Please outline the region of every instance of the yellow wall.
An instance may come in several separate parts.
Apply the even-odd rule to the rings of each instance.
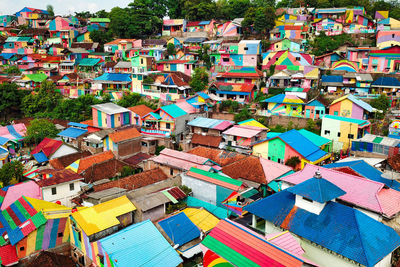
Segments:
[[[256,156],[260,156],[267,159],[268,157],[268,142],[264,142],[257,144],[253,146],[253,149],[252,154]]]
[[[174,123],[175,122],[170,122],[160,121],[159,131],[160,130],[169,131],[173,131],[175,126]],[[166,123],[170,123],[170,129],[167,129],[166,127]]]
[[[346,100],[341,101],[340,105],[340,109],[339,116],[347,117],[351,117],[352,113],[353,102],[348,99],[344,99]]]
[[[351,146],[351,141],[357,139],[358,131],[358,125],[353,123],[342,121],[340,123],[340,130],[341,136],[340,136],[338,141],[343,143],[343,145],[342,149],[346,149],[350,147],[348,146]],[[348,138],[348,134],[353,134],[354,138],[355,139],[350,139]]]

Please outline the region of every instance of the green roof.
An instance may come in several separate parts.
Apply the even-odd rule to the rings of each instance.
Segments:
[[[186,112],[176,105],[174,104],[170,104],[172,105],[169,105],[161,107],[161,109],[174,118],[176,118],[187,114]]]
[[[331,140],[314,133],[309,131],[305,129],[302,129],[298,130],[298,132],[314,144],[319,147],[320,147],[330,142],[331,142]]]
[[[42,82],[48,78],[47,75],[46,75],[42,73],[37,73],[35,74],[28,74],[24,75],[27,77],[31,80],[35,82]]]
[[[360,126],[365,126],[371,123],[367,120],[363,120],[351,118],[344,117],[332,115],[326,115],[322,118],[326,118],[348,122],[352,123],[357,124]]]
[[[6,42],[33,42],[34,39],[31,37],[8,37],[6,40]]]
[[[191,167],[190,170],[191,172],[195,173],[212,178],[223,182],[237,186],[242,186],[243,182],[239,180],[233,179],[229,177],[210,172],[193,167]]]
[[[90,58],[83,58],[81,61],[80,59],[79,66],[94,66],[100,62],[101,60],[102,59]]]
[[[296,87],[290,87],[288,88],[287,88],[283,91],[288,92],[302,92],[306,90],[304,88]]]
[[[383,139],[383,137],[378,137],[380,136],[376,137],[373,141],[373,143],[377,143],[377,144],[381,143],[381,142]]]
[[[89,18],[89,21],[92,22],[105,23],[109,23],[110,21],[110,19],[108,18]]]

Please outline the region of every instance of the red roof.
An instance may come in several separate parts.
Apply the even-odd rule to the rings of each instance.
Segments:
[[[83,179],[80,175],[69,169],[65,169],[63,170],[57,171],[52,173],[53,177],[46,179],[41,180],[37,182],[36,182],[39,186],[40,187],[46,187],[63,183],[65,183],[77,180]]]
[[[31,153],[32,155],[38,153],[42,151],[47,157],[51,156],[53,154],[60,148],[63,143],[62,141],[58,140],[51,139],[46,137],[47,138],[44,138],[42,142],[38,144],[38,145]]]
[[[109,138],[115,143],[116,143],[129,140],[140,137],[142,136],[140,132],[135,128],[128,128],[130,129],[125,129],[120,131],[109,134]]]
[[[138,115],[141,117],[144,117],[142,116],[146,115],[151,112],[154,112],[154,110],[150,108],[143,104],[141,105],[139,105],[127,108],[129,109],[129,110]]]
[[[191,142],[192,144],[218,148],[222,140],[222,137],[220,136],[214,136],[197,134],[193,134],[193,136]]]
[[[0,252],[1,264],[5,266],[9,266],[19,262],[19,260],[17,256],[16,249],[15,247],[9,244],[10,245],[1,246],[0,248]]]
[[[175,199],[179,200],[185,198],[186,196],[186,194],[178,187],[175,187],[168,189],[167,192],[172,195]]]
[[[199,26],[199,25],[201,21],[189,21],[191,22],[187,22],[186,28],[187,27]]]
[[[156,63],[158,64],[184,64],[189,62],[191,60],[170,60],[168,61],[162,61]]]

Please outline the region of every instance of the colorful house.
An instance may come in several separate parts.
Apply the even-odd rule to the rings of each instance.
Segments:
[[[254,144],[253,147],[253,154],[261,155],[269,160],[283,164],[289,159],[293,157],[299,157],[300,162],[295,169],[302,169],[306,163],[318,164],[329,158],[331,154],[323,150],[312,141],[309,139],[311,135],[308,133],[303,133],[294,129],[278,135],[272,138],[263,140]]]
[[[241,23],[243,20],[243,18],[239,19],[235,19],[232,21],[228,21],[224,23],[217,26],[217,36],[226,37],[240,37],[242,33],[242,30]]]
[[[376,30],[378,31],[382,31],[399,30],[400,28],[400,21],[393,18],[390,18],[386,16],[387,17],[377,22],[377,25]],[[387,10],[386,12],[388,12]]]
[[[141,105],[137,105],[133,107],[131,107],[127,108],[131,111],[131,116],[132,116],[131,120],[133,125],[140,126],[141,126],[144,124],[143,117],[148,114],[152,112],[154,112],[154,110],[150,108],[143,104]]]
[[[22,55],[33,54],[34,52],[34,46],[35,40],[31,37],[8,37],[5,41],[3,45],[3,48],[2,53],[13,53]]]
[[[257,88],[256,84],[240,83],[232,83],[218,82],[214,82],[209,86],[208,92],[216,95],[222,100],[226,100],[231,99],[240,102],[250,102],[255,98],[256,94]]]
[[[66,143],[79,149],[80,147],[81,141],[86,133],[88,133],[88,126],[89,125],[72,122],[71,122],[67,125],[70,126],[56,135],[60,137],[61,137],[62,141]],[[43,156],[39,154],[39,156],[46,158],[43,152]]]
[[[34,155],[38,153],[43,153],[46,158],[50,160],[53,159],[61,157],[78,152],[77,150],[71,147],[66,145],[60,140],[51,139],[46,137],[31,151],[31,155]]]
[[[187,23],[185,19],[165,19],[163,20],[162,35],[165,36],[176,36],[180,37],[186,30],[186,25]]]
[[[214,36],[215,34],[215,20],[210,20],[212,21],[190,21],[186,23],[186,31],[188,36],[191,36],[190,32],[191,33],[198,33],[202,32],[207,34],[207,36]]]
[[[238,152],[242,152],[246,153],[250,152],[252,144],[267,137],[268,128],[251,126],[245,125],[234,125],[234,126],[224,131],[222,135],[224,142],[225,147],[232,147],[237,148]]]
[[[313,99],[304,105],[304,107],[305,115],[304,113],[305,118],[318,119],[322,118],[325,115],[326,111],[326,106],[316,99]]]
[[[300,43],[298,41],[290,40],[286,38],[283,39],[278,41],[277,41],[271,44],[268,49],[269,52],[275,52],[287,50],[291,52],[304,52],[304,46]]]
[[[397,30],[393,31],[378,31],[376,37],[376,46],[380,49],[396,46],[400,46],[400,30]]]
[[[297,40],[301,40],[306,39],[306,36],[309,31],[309,27],[304,25],[280,25],[282,26],[277,26],[272,30],[270,32],[270,40],[274,41],[276,40],[280,40],[285,38]]]
[[[338,152],[341,150],[346,150],[351,147],[351,142],[356,139],[360,138],[370,131],[371,124],[369,121],[345,117],[336,116],[332,115],[325,115],[322,120],[321,132],[321,136],[329,139],[333,141],[333,151]]]
[[[198,66],[198,61],[196,60],[178,60],[172,59],[174,60],[161,60],[156,63],[157,67],[157,70],[162,72],[165,71],[178,71],[190,76],[194,73],[194,69]]]
[[[108,18],[89,18],[89,23],[92,25],[96,25],[102,28],[108,28],[110,21],[110,19]]]
[[[130,90],[132,81],[131,74],[125,73],[105,73],[100,76],[93,79],[92,83],[92,87],[91,89],[95,94],[100,95],[103,90],[112,90],[110,91],[119,90]]]
[[[329,114],[331,115],[344,117],[362,120],[368,119],[370,113],[374,111],[372,107],[367,103],[350,94],[348,94],[333,101],[329,107]]]
[[[119,229],[123,228],[128,229],[126,227],[133,223],[133,212],[137,209],[125,195],[106,202],[72,213],[70,217],[71,225],[70,230],[72,251],[72,256],[75,261],[79,262],[85,266],[93,263],[99,266],[102,261],[104,265],[107,260],[107,266],[112,266],[107,255],[101,248],[101,240],[99,243],[99,239],[117,233]]]
[[[298,97],[293,95],[279,94],[261,101],[267,104],[266,108],[264,112],[267,114],[276,115],[280,115],[298,117],[303,117],[303,111],[304,101]]]
[[[104,104],[92,105],[93,126],[100,128],[116,128],[122,126],[131,125],[131,119],[130,110],[117,105],[113,103],[106,103]]]
[[[386,77],[382,76],[384,77],[380,77],[373,82],[371,83],[372,92],[378,94],[386,94],[387,96],[391,96],[395,94],[400,88],[400,81],[394,77]]]
[[[285,69],[297,71],[300,70],[304,70],[306,66],[312,66],[314,60],[312,55],[304,53],[293,52],[287,51],[267,52],[262,54],[262,70],[269,70],[272,65],[275,65],[275,70],[283,70]]]
[[[232,83],[241,83],[254,84],[258,86],[259,82],[263,77],[263,73],[255,67],[241,67],[237,69],[231,69],[227,71],[218,73],[216,77],[217,82]]]
[[[24,123],[16,123],[18,124],[14,124],[6,126],[0,127],[0,137],[7,139],[6,143],[5,142],[4,144],[5,140],[3,141],[3,145],[6,144],[7,142],[7,147],[11,154],[15,154],[16,151],[23,146],[23,140],[26,135],[26,131],[27,131],[26,127]]]
[[[334,35],[338,35],[343,33],[343,24],[339,22],[329,18],[325,18],[321,20],[320,20],[317,22],[312,23],[313,26],[315,31],[315,34],[318,35],[323,31],[325,34],[329,36]]]
[[[378,157],[382,155],[385,157],[389,157],[391,155],[397,154],[399,148],[400,140],[396,138],[389,137],[383,136],[379,136],[370,134],[366,134],[359,139],[352,141],[351,150],[356,154],[358,154],[357,150],[358,151],[370,153],[371,157]]]
[[[122,158],[126,157],[131,156],[141,151],[141,142],[142,136],[140,132],[135,128],[130,128],[111,133],[104,138],[103,143],[104,150],[110,150],[115,154],[117,158]]]
[[[342,89],[344,85],[343,82],[343,76],[337,75],[323,75],[321,78],[321,84],[324,89],[325,92],[332,93],[340,93],[344,91]]]

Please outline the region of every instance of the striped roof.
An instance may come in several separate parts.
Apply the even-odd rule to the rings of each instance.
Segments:
[[[222,120],[207,118],[199,117],[187,123],[189,124],[186,125],[191,126],[205,128],[211,129],[224,130],[234,124],[234,121]]]
[[[357,124],[361,128],[363,128],[370,125],[371,123],[367,120],[363,120],[351,118],[338,116],[332,115],[326,115],[322,118],[325,119],[330,119],[343,121],[352,123]]]
[[[297,104],[301,105],[305,104],[303,100],[298,97],[294,95],[279,94],[266,99],[261,102],[270,103],[278,103],[293,104]]]
[[[187,175],[207,182],[227,188],[233,190],[237,191],[241,189],[243,187],[243,183],[242,181],[233,179],[229,177],[214,173],[206,171],[196,168],[192,167],[187,174]]]
[[[217,225],[203,241],[202,245],[236,266],[301,266],[306,261],[299,256],[282,249],[264,239],[263,237],[232,221],[225,219],[227,220],[221,220]],[[207,251],[204,257],[204,261],[207,261]]]
[[[331,106],[346,99],[347,99],[359,106],[365,110],[369,111],[367,112],[372,112],[373,110],[372,106],[365,102],[359,99],[351,94],[349,94],[334,100],[331,104]]]

